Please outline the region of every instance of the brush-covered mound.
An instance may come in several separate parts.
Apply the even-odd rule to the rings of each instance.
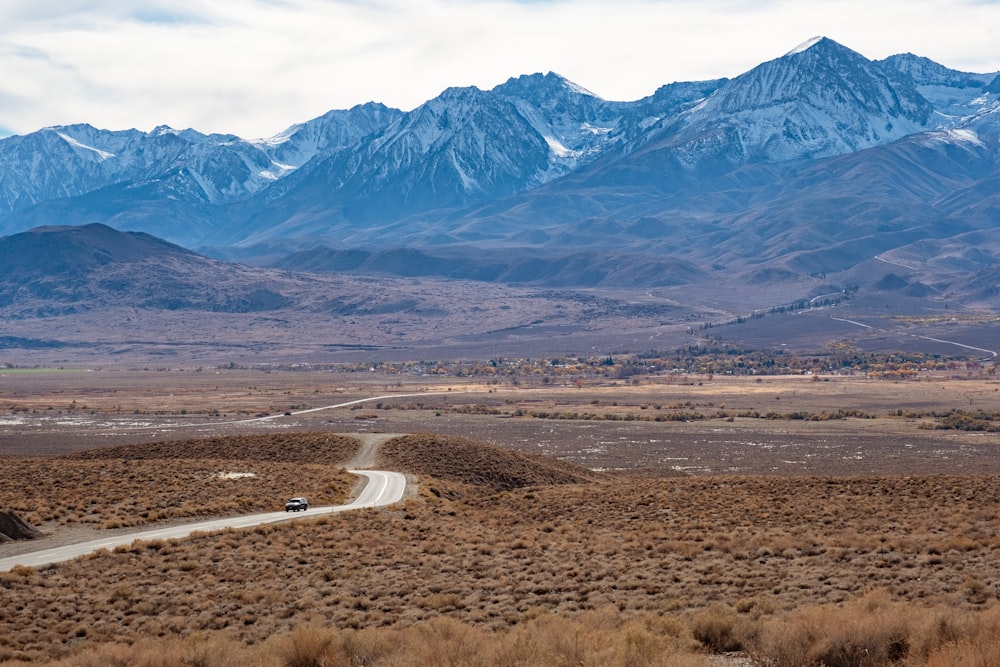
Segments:
[[[13,458],[4,462],[7,479],[0,489],[0,507],[12,509],[32,525],[82,525],[105,529],[138,526],[164,521],[280,510],[289,497],[306,496],[314,506],[345,503],[358,479],[340,467],[354,456],[360,444],[355,438],[324,433],[290,434],[243,435],[98,448],[57,457]]]
[[[210,438],[97,448],[68,455],[63,458],[88,460],[105,459],[130,460],[170,459],[206,459],[275,462],[289,462],[330,465],[339,465],[353,457],[357,451],[360,443],[356,438],[329,433],[283,433],[277,434],[220,436]]]
[[[497,491],[502,491],[531,486],[581,483],[595,480],[599,475],[583,467],[552,458],[503,449],[484,443],[460,437],[427,433],[417,433],[392,439],[382,445],[378,462],[379,467],[411,473],[428,475],[441,480],[472,485]]]

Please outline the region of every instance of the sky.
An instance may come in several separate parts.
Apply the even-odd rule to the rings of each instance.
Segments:
[[[104,130],[149,129],[161,125],[237,135],[249,139],[269,137],[328,111],[374,101],[404,110],[413,109],[453,85],[489,89],[519,75],[553,71],[607,100],[631,101],[645,97],[666,83],[737,76],[817,35],[829,37],[873,60],[908,51],[955,69],[980,73],[1000,71],[1000,0],[370,0],[4,0],[0,5],[0,135],[29,133],[47,126],[88,123]]]

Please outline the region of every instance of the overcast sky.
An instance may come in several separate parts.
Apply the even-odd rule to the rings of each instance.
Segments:
[[[736,76],[814,36],[825,35],[873,59],[908,51],[956,69],[983,73],[1000,70],[1000,0],[539,0],[2,0],[0,7],[0,135],[31,132],[54,124],[89,123],[103,129],[150,129],[161,124],[210,132],[231,132],[246,138],[266,137],[331,110],[375,100],[408,111],[453,85],[491,88],[519,74],[554,71],[608,100],[635,100],[650,94],[665,83]]]

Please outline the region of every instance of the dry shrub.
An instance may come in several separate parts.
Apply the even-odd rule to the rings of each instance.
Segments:
[[[994,667],[1000,664],[1000,637],[995,636],[973,640],[964,640],[951,644],[942,647],[930,655],[925,663],[925,667]]]
[[[876,591],[843,606],[811,608],[758,622],[759,635],[750,637],[751,620],[720,604],[692,618],[689,628],[677,617],[652,614],[625,617],[614,605],[575,616],[543,614],[504,630],[492,630],[444,616],[407,626],[345,630],[310,622],[253,647],[219,635],[193,640],[144,640],[133,645],[107,644],[92,646],[52,664],[61,667],[135,666],[140,667],[304,667],[368,665],[375,667],[486,667],[491,665],[617,667],[704,667],[714,663],[697,652],[699,642],[715,651],[732,651],[737,643],[748,642],[755,663],[764,667],[879,667],[905,664],[912,667],[991,667],[1000,664],[1000,608],[982,612],[956,612],[922,609],[891,601],[886,594]]]
[[[798,667],[804,665],[822,665],[826,667],[877,667],[897,664],[909,656],[912,642],[918,634],[925,611],[891,601],[885,592],[873,591],[842,607],[817,607],[791,613],[783,618],[763,621],[751,650],[758,661],[770,667]]]
[[[720,604],[716,604],[695,616],[692,621],[692,631],[694,638],[711,651],[717,653],[723,653],[742,650],[752,630],[750,623],[731,608]]]
[[[1000,628],[988,629],[987,614],[968,614],[955,609],[939,609],[926,612],[912,640],[910,655],[914,661],[925,660],[933,653],[944,647],[976,637],[982,637],[984,631],[995,636]]]
[[[993,608],[980,613],[938,615],[923,636],[929,640],[920,647],[927,655],[925,663],[926,667],[991,667],[1000,664],[1000,609]]]
[[[384,631],[374,628],[367,628],[362,630],[329,628],[318,623],[309,622],[286,633],[272,637],[266,642],[262,650],[263,656],[259,652],[255,654],[264,664],[279,667],[321,667],[394,665],[393,657],[397,654],[407,654],[411,649],[410,638],[402,639],[399,630]]]
[[[385,661],[374,663],[394,667],[433,667],[457,665],[468,667],[484,666],[491,664],[484,659],[484,647],[488,644],[489,634],[484,630],[468,625],[447,617],[439,617],[411,627],[401,633],[398,652]]]
[[[669,665],[680,667],[700,667],[709,664],[706,658],[694,653],[696,646],[686,628],[678,620],[651,615],[628,618],[621,615],[615,606],[588,612],[576,618],[550,614],[516,627],[495,639],[486,664],[514,664],[528,667],[584,665],[598,667],[649,667]]]
[[[335,656],[339,647],[335,644],[335,636],[333,632],[316,624],[310,623],[295,628],[287,634],[279,637],[273,642],[273,651],[280,660],[281,667],[324,667],[335,664]]]
[[[383,444],[379,452],[378,465],[391,470],[405,470],[411,473],[430,475],[439,480],[469,484],[493,490],[509,490],[539,485],[582,483],[600,477],[586,468],[555,459],[497,447],[466,438],[430,433],[418,433],[394,438]]]
[[[709,659],[696,653],[697,647],[681,620],[655,615],[625,618],[613,606],[572,618],[551,614],[501,630],[491,630],[442,616],[406,627],[341,630],[310,622],[266,641],[263,645],[247,647],[224,639],[196,640],[145,640],[134,645],[108,644],[92,647],[54,664],[63,667],[238,667],[346,667],[367,665],[373,667],[491,667],[495,665],[517,665],[521,667],[709,667]]]
[[[400,648],[398,644],[390,634],[376,629],[370,629],[362,631],[345,630],[338,634],[338,638],[342,661],[334,664],[357,666],[379,665],[384,658]]]
[[[186,640],[145,640],[132,645],[116,644],[104,644],[90,647],[75,655],[49,664],[55,667],[264,667],[264,663],[252,659],[252,651],[240,643],[224,638],[216,637],[209,640],[190,639]]]

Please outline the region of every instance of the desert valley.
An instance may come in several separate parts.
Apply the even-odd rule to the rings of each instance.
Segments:
[[[602,376],[519,374],[476,379],[363,370],[243,368],[5,370],[2,375],[4,504],[44,536],[0,545],[0,559],[104,534],[280,508],[287,496],[306,495],[319,505],[343,502],[357,484],[342,468],[365,444],[378,446],[374,467],[407,473],[411,490],[398,506],[331,516],[297,515],[288,522],[172,540],[138,542],[45,567],[14,566],[2,574],[4,643],[0,655],[6,664],[296,665],[569,664],[635,665],[990,664],[998,654],[997,514],[1000,432],[999,382],[983,371],[964,367],[895,378],[859,375],[731,376],[668,373],[615,380],[613,366]]]
[[[670,83],[633,102],[609,102],[555,73],[516,76],[491,89],[450,88],[408,112],[373,102],[327,113],[260,141],[160,126],[149,132],[61,124],[0,141],[0,665],[169,667],[472,666],[945,667],[1000,665],[1000,325],[1000,72],[962,72],[909,53],[874,60],[819,36],[734,78]]]

